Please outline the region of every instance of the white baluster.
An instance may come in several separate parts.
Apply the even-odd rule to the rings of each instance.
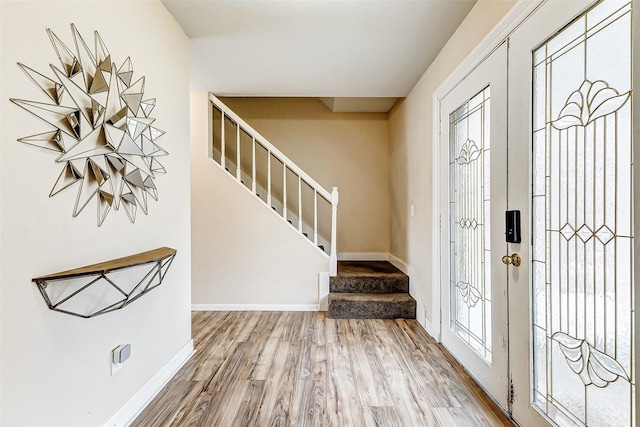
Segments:
[[[255,196],[256,193],[256,146],[255,137],[253,137],[252,140],[252,191]]]
[[[333,187],[331,195],[332,212],[331,225],[331,244],[330,263],[329,272],[330,276],[337,276],[337,209],[339,201],[339,195],[337,187]]]
[[[236,178],[240,183],[241,179],[241,163],[240,165],[241,158],[241,154],[240,133],[240,125],[238,124],[236,125],[237,129],[236,135],[237,137],[237,144],[236,151],[237,149],[236,162]]]
[[[314,187],[314,245],[318,246],[318,214],[317,191]]]
[[[267,199],[267,203],[270,209],[272,206],[272,198],[271,193],[272,189],[271,180],[271,152],[272,151],[268,150],[268,178]]]
[[[283,163],[283,211],[282,215],[286,222],[287,218],[287,188],[286,175],[287,167],[285,163]]]
[[[226,149],[225,128],[225,115],[224,111],[221,111],[221,119],[222,117],[221,124],[221,166],[226,169],[226,160],[225,155]]]
[[[302,217],[302,194],[301,187],[302,181],[301,183],[301,178],[298,174],[298,208],[299,206],[298,213],[298,229],[301,234],[302,232],[302,224],[303,226]]]

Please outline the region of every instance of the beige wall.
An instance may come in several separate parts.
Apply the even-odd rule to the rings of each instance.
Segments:
[[[233,110],[312,177],[329,191],[334,185],[339,188],[340,196],[337,245],[339,253],[389,253],[389,132],[388,115],[383,113],[333,113],[317,98],[222,98],[223,102]]]
[[[0,170],[0,292],[2,303],[0,314],[2,352],[0,357],[1,411],[0,424],[4,426],[102,426],[176,355],[191,340],[190,303],[191,260],[189,200],[189,41],[173,18],[159,1],[132,1],[125,4],[108,1],[4,1],[0,2],[2,50],[0,92],[1,111]],[[97,227],[95,200],[75,218],[71,217],[79,183],[49,199],[49,193],[62,167],[55,160],[57,153],[17,142],[17,138],[49,130],[40,120],[10,102],[9,97],[45,102],[51,102],[15,63],[19,61],[51,77],[50,64],[60,65],[46,31],[49,27],[70,49],[76,49],[69,23],[75,23],[87,44],[94,48],[93,31],[98,30],[118,67],[131,56],[135,79],[145,75],[145,99],[157,97],[157,105],[151,114],[156,120],[155,125],[167,133],[157,142],[171,153],[160,160],[168,172],[155,178],[160,200],[150,200],[148,216],[138,210],[135,224],[130,223],[123,209],[111,211],[101,227]],[[177,248],[177,255],[161,286],[121,310],[88,319],[80,318],[49,310],[31,278],[141,252],[163,246]],[[110,355],[115,346],[131,343],[132,355],[115,376],[110,376]],[[134,279],[129,271],[118,276]]]
[[[480,0],[472,10],[413,89],[407,98],[396,104],[390,114],[390,200],[391,234],[390,253],[409,265],[413,271],[412,279],[425,305],[427,320],[431,319],[432,288],[433,284],[432,269],[433,251],[438,250],[439,244],[433,235],[432,223],[433,219],[432,211],[434,203],[433,172],[432,107],[433,93],[500,20],[516,2],[511,1]],[[410,204],[415,204],[415,216],[409,217]]]
[[[265,204],[248,191],[208,156],[208,93],[194,91],[191,95],[191,151],[192,173],[191,181],[192,253],[192,303],[206,305],[299,305],[310,306],[318,304],[318,273],[328,271],[328,257],[302,237],[287,223],[268,209]]]

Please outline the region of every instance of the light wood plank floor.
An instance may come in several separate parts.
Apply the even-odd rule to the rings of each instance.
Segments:
[[[192,316],[193,334],[197,352],[134,422],[133,426],[462,426],[508,426],[513,425],[483,393],[473,381],[414,320],[329,320],[324,312],[195,312]]]

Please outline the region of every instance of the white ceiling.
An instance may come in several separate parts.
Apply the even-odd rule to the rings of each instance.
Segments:
[[[407,95],[477,0],[293,0],[281,1],[259,0],[162,0],[164,5],[180,24],[191,40],[191,90],[209,91],[221,96],[334,97],[380,97],[393,98]]]

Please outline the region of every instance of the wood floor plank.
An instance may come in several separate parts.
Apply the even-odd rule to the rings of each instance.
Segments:
[[[166,387],[155,398],[158,403],[157,409],[147,407],[138,417],[139,422],[149,425],[158,426],[169,426],[177,420],[181,418],[184,408],[199,394],[202,389],[202,384],[197,382],[187,381],[177,381],[170,387]]]
[[[300,352],[299,365],[297,368],[298,376],[297,374],[299,380],[304,380],[311,379],[313,374],[316,370],[315,367],[317,352],[317,347],[315,343],[310,340],[305,340],[300,343]]]
[[[313,328],[313,326],[310,321],[310,316],[304,312],[287,312],[286,323],[290,326],[286,329],[287,333],[283,339],[291,342],[302,341],[309,338],[309,330]]]
[[[288,415],[290,399],[293,392],[293,384],[288,382],[285,378],[287,375],[287,370],[290,363],[288,359],[290,352],[291,343],[287,341],[279,341],[273,356],[266,380],[266,386],[265,393],[259,413],[259,420],[258,425],[285,425],[288,419]]]
[[[219,369],[233,351],[237,344],[236,335],[244,323],[241,320],[239,312],[233,312],[230,316],[223,318],[217,325],[219,333],[208,336],[204,339],[202,344],[196,347],[197,351],[195,356],[198,363],[194,371],[191,379],[196,381],[209,379],[216,374]]]
[[[238,341],[244,341],[256,343],[260,343],[264,341],[264,337],[272,335],[274,328],[281,322],[282,313],[278,312],[270,312],[264,313],[258,312],[254,312],[254,316],[251,317],[256,319],[256,322],[251,324],[251,329],[246,328],[245,333],[249,335],[240,334],[238,337]]]
[[[366,322],[362,320],[349,320],[350,326],[354,332],[353,337],[353,341],[350,346],[353,363],[354,375],[361,403],[366,406],[389,406],[393,405],[393,400],[389,393],[389,386],[387,383],[380,357],[373,347],[371,340],[369,329],[365,326]]]
[[[469,375],[452,356],[439,344],[435,344],[442,350],[446,357],[450,362],[452,368],[461,381],[455,382],[448,379],[450,386],[459,395],[459,400],[466,409],[469,416],[475,420],[478,425],[488,425],[486,426],[497,425],[504,417],[502,411],[488,398],[482,389]]]
[[[242,342],[253,341],[252,337],[256,332],[259,322],[265,322],[261,324],[264,326],[264,323],[269,323],[264,321],[265,316],[261,316],[259,312],[253,312],[248,318],[240,330],[235,338],[236,342]]]
[[[440,384],[443,380],[438,376],[424,376],[417,365],[420,362],[414,356],[411,349],[407,348],[405,342],[398,339],[399,332],[395,324],[386,324],[385,333],[379,336],[384,344],[383,351],[391,357],[395,359],[402,373],[406,388],[410,395],[417,397],[416,401],[422,407],[426,409],[440,406],[452,406],[448,396],[449,390],[445,388],[435,392],[432,383]],[[452,404],[460,407],[460,403],[456,402]],[[448,404],[443,405],[443,398]]]
[[[438,421],[438,424],[443,427],[475,426],[481,427],[483,424],[477,424],[469,415],[465,408],[457,407],[452,408],[434,408],[434,413]],[[492,425],[487,424],[486,427],[490,427]]]
[[[234,420],[231,425],[238,426],[251,426],[258,425],[258,412],[265,393],[265,381],[259,380],[249,380],[246,387],[248,387],[246,396],[242,403]]]
[[[396,322],[395,322],[387,326],[390,334],[389,351],[395,351],[403,364],[403,368],[413,379],[412,384],[416,385],[418,393],[427,399],[430,407],[458,407],[462,406],[456,394],[451,389],[447,381],[449,375],[455,372],[446,358],[440,358],[429,363],[424,356],[429,353],[427,347],[421,352],[415,343],[408,339]]]
[[[207,415],[213,412],[215,408],[212,404],[214,397],[212,394],[203,389],[194,400],[190,403],[188,410],[184,412],[182,416],[175,425],[184,426],[202,426],[207,425],[206,422]],[[145,424],[143,421],[140,425],[137,420],[131,425],[138,426],[151,426],[154,424]]]
[[[289,424],[297,426],[321,426],[326,425],[325,406],[325,385],[322,381],[308,380],[302,380],[295,383],[293,390],[294,390],[289,411]]]
[[[227,406],[234,403],[228,399],[234,393],[241,383],[236,377],[236,372],[241,372],[247,363],[246,354],[251,345],[245,343],[237,343],[235,349],[223,363],[221,367],[205,386],[194,402],[194,407],[186,413],[181,422],[188,426],[205,426],[216,425],[214,421],[218,418],[219,414],[224,411]]]
[[[382,327],[378,326],[375,330],[378,342],[377,349],[383,361],[383,369],[386,373],[391,395],[394,397],[394,401],[403,417],[405,424],[409,426],[425,426],[438,425],[432,412],[432,401],[430,397],[431,391],[424,387],[421,380],[415,378],[408,367],[410,363],[404,359],[404,355],[397,351],[387,324]]]
[[[366,424],[371,425],[378,427],[404,427],[405,425],[397,409],[393,406],[382,406],[380,407],[369,407],[367,412],[370,414],[370,418]]]
[[[336,426],[349,425],[362,425],[361,403],[359,397],[348,344],[349,336],[354,333],[350,328],[347,320],[337,319],[329,319],[329,324],[334,323],[336,327],[331,329],[340,332],[333,337],[333,342],[327,345],[327,361],[328,393],[332,398],[327,401],[327,410],[329,423]]]
[[[245,372],[248,366],[249,362],[247,354],[251,347],[251,343],[239,342],[235,344],[235,348],[228,356],[221,367],[211,379],[210,383],[204,388],[208,391],[215,394],[219,394],[226,391],[227,388],[236,381],[240,379],[245,379],[242,373]]]
[[[326,358],[327,360],[326,349],[326,345],[324,344],[322,345],[317,345],[315,349],[316,353],[315,354],[313,377],[314,380],[318,380],[325,381],[327,373],[327,365]]]
[[[268,338],[263,344],[261,349],[257,357],[256,362],[250,375],[250,378],[256,380],[265,380],[269,378],[271,374],[270,374],[276,355],[277,350],[281,342],[278,338]]]
[[[321,312],[195,312],[192,317],[192,329],[197,352],[131,425],[137,427],[176,426],[212,427],[219,426],[420,426],[508,426],[513,425],[450,355],[413,320],[363,320],[329,319]]]
[[[186,414],[190,412],[195,399],[202,393],[206,384],[204,381],[199,381],[191,383],[194,385],[189,394],[183,397],[178,405],[177,411],[170,417],[167,417],[158,424],[152,423],[147,425],[156,425],[179,426],[183,425],[181,422],[184,418]],[[167,401],[165,407],[171,408],[176,406],[176,401]]]
[[[244,401],[249,394],[250,386],[250,381],[244,380],[234,381],[227,384],[223,391],[222,391],[216,395],[220,403],[219,408],[211,412],[207,426],[208,425],[219,426],[228,424],[230,420],[234,420],[240,416],[240,411],[242,410]]]

